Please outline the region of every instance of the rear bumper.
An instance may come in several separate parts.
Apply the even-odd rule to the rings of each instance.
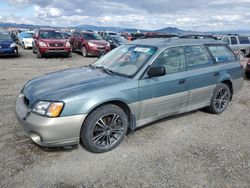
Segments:
[[[27,136],[31,138],[33,141],[39,145],[47,147],[55,147],[78,144],[80,139],[80,132],[82,124],[87,115],[76,115],[64,117],[52,118],[41,116],[34,113],[30,113],[26,105],[24,104],[23,99],[19,97],[16,102],[15,111],[17,119],[21,125]],[[27,113],[30,114],[27,117]]]

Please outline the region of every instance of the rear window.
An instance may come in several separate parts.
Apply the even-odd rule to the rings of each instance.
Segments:
[[[240,44],[249,44],[250,43],[248,37],[238,37]]]
[[[233,52],[230,51],[226,46],[222,45],[216,45],[212,46],[208,46],[208,47],[210,51],[214,57],[217,63],[221,63],[226,62],[233,61],[235,60],[235,56],[234,56]]]

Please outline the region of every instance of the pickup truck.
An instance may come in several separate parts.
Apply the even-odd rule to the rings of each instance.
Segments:
[[[227,35],[225,36],[224,36],[220,39],[222,40],[228,44],[229,46],[238,57],[240,60],[241,61],[247,56],[250,54],[250,42],[248,37],[247,36],[231,35]]]

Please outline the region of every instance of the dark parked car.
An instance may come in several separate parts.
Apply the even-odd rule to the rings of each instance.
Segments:
[[[88,66],[70,69],[45,75],[31,80],[25,84],[16,102],[16,117],[29,137],[36,143],[43,146],[65,146],[82,143],[84,147],[90,151],[98,153],[110,151],[120,144],[129,129],[133,130],[139,127],[169,116],[204,108],[214,114],[220,114],[226,109],[232,98],[243,87],[243,79],[242,68],[237,58],[229,47],[223,41],[197,39],[145,39],[134,41],[118,47],[111,52],[98,59],[95,63]]]
[[[246,78],[250,79],[250,59],[249,59],[246,66],[245,73]]]
[[[119,35],[112,35],[108,36],[110,35],[106,35],[102,37],[104,38],[103,39],[107,41],[107,43],[108,41],[111,47],[111,49],[113,49],[123,44],[124,44],[128,43],[128,40],[127,40],[123,37]]]
[[[18,48],[16,44],[8,33],[0,33],[0,55],[12,55],[17,56],[18,54]]]
[[[217,37],[212,35],[208,35],[198,34],[195,35],[194,33],[193,35],[191,34],[189,35],[184,35],[180,36],[180,38],[184,38],[197,39],[212,39],[217,40]]]
[[[131,33],[130,35],[130,39],[131,41],[141,38],[145,36],[143,33]]]
[[[40,58],[46,55],[66,55],[67,57],[71,57],[71,46],[68,40],[63,38],[62,32],[54,29],[38,29],[36,30],[35,30],[33,39],[34,39],[33,43],[32,44],[33,49],[33,53],[36,53],[38,58]]]
[[[74,32],[70,39],[70,41],[72,48],[73,51],[77,51],[81,52],[84,57],[91,56],[99,56],[102,54],[104,54],[110,51],[110,44],[106,41],[104,40],[96,33],[84,31],[80,32]]]
[[[151,34],[147,34],[139,39],[153,38],[171,38],[178,37],[178,35],[171,34],[161,33],[155,33]]]

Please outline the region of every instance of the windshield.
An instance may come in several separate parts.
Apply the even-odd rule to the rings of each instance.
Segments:
[[[111,37],[115,43],[125,43],[128,41],[126,39],[120,36],[114,36],[116,35],[112,36]]]
[[[33,38],[33,33],[22,33],[23,38]]]
[[[152,55],[156,52],[157,48],[152,46],[132,45],[123,45],[113,50],[98,60],[92,65],[96,67],[101,67],[109,70],[115,73],[121,74],[130,77],[136,74],[139,69],[147,62]]]
[[[82,36],[85,40],[101,40],[101,37],[97,34],[87,33],[83,33]]]
[[[39,38],[46,39],[63,39],[63,37],[60,31],[55,31],[51,30],[53,31],[40,31],[39,34]]]
[[[0,33],[0,40],[11,40],[11,38],[8,34],[4,34]]]

